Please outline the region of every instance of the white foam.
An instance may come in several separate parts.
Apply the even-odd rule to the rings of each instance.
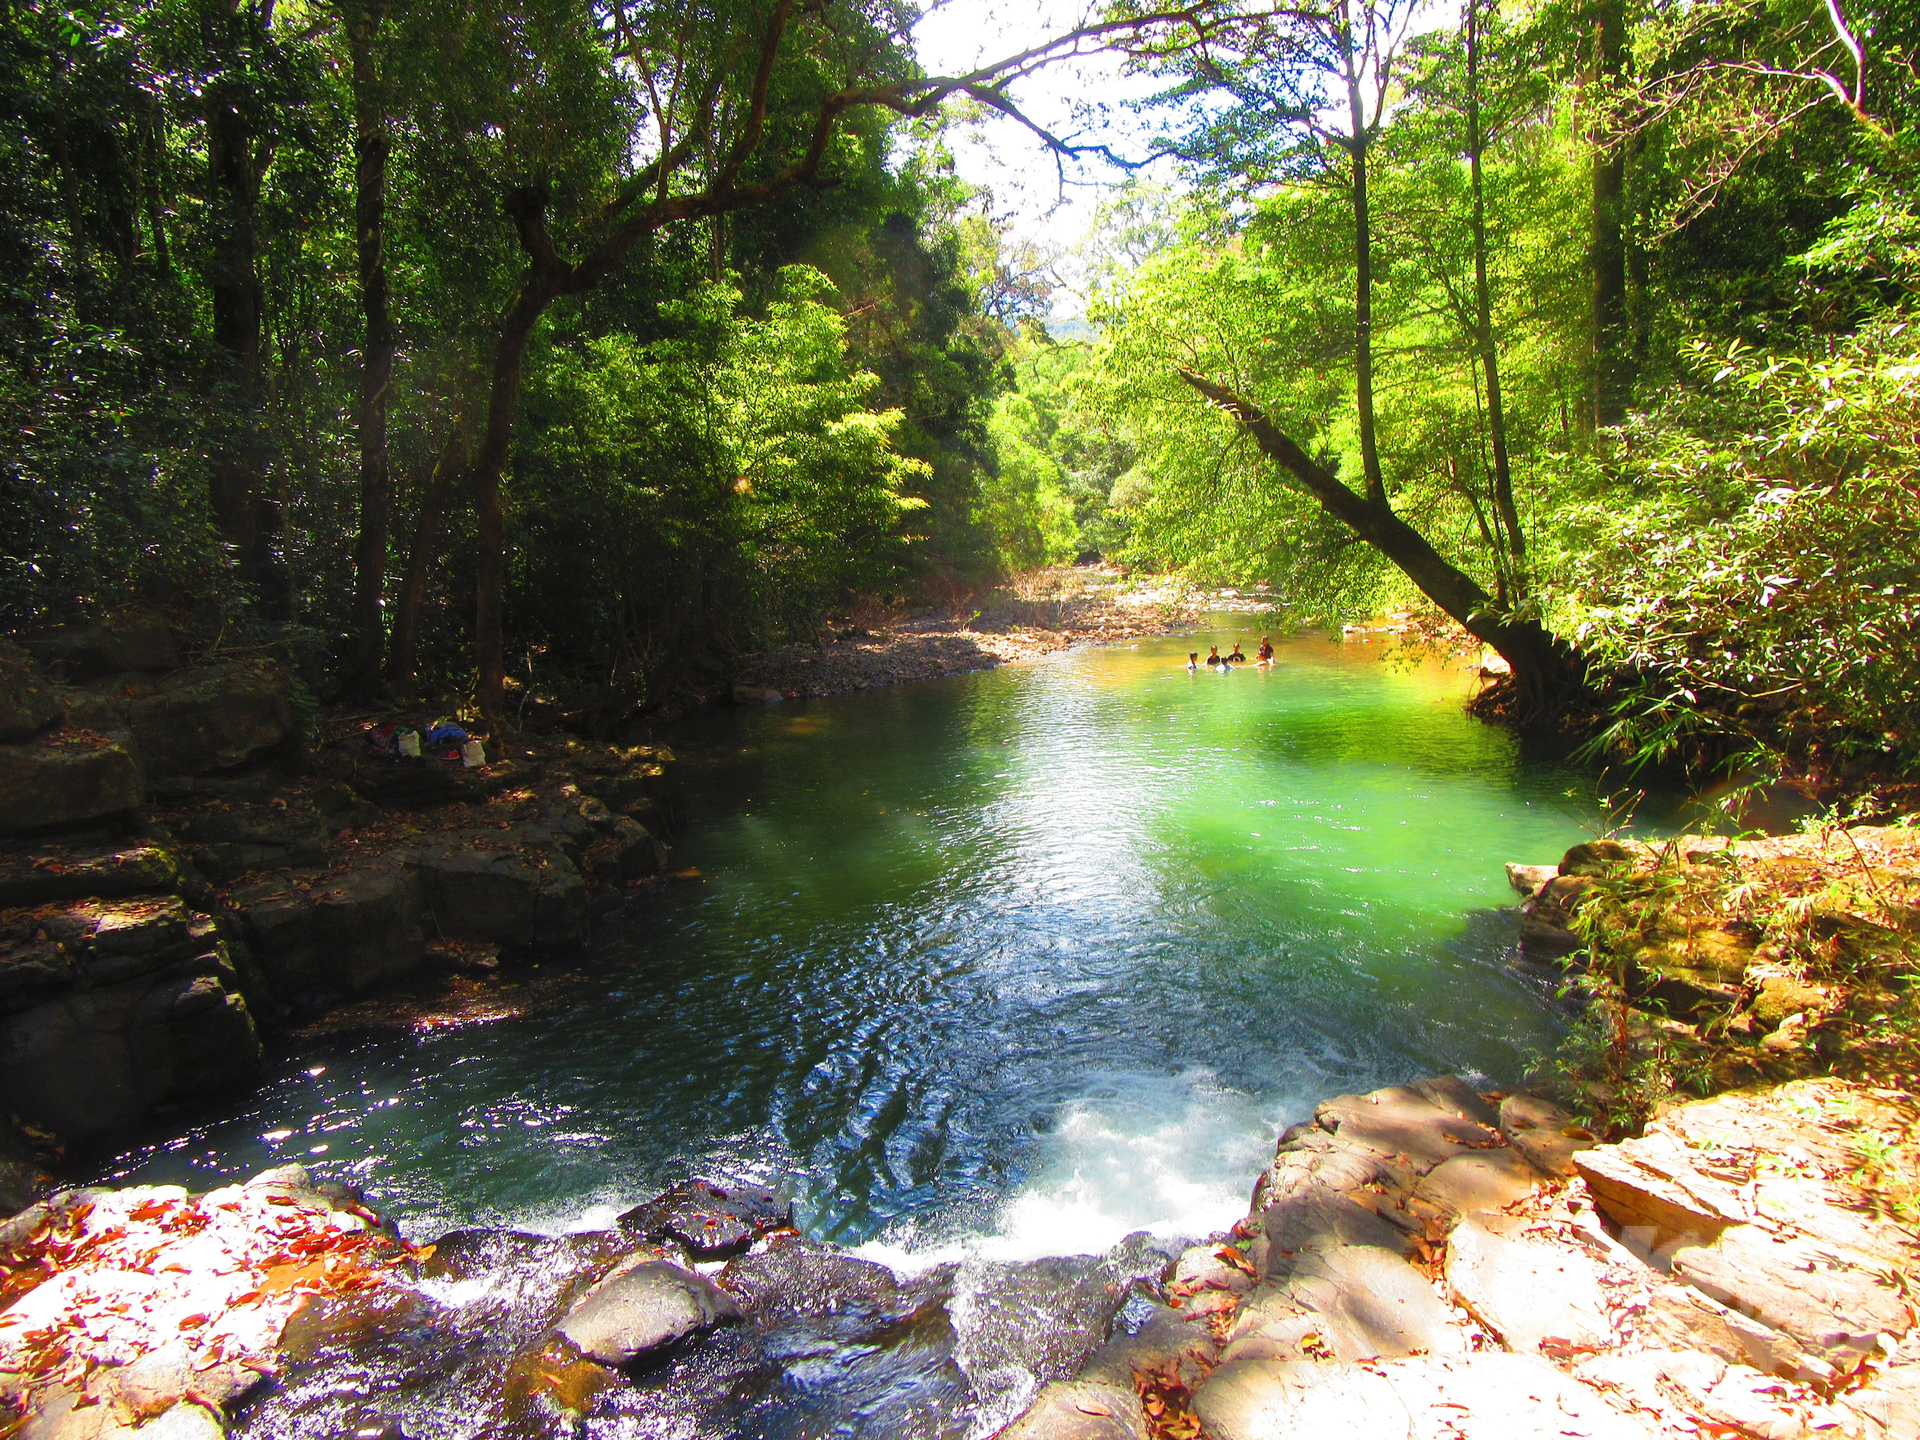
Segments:
[[[1245,1214],[1253,1181],[1270,1159],[1281,1119],[1275,1107],[1220,1084],[1212,1071],[1196,1068],[1165,1076],[1095,1076],[1096,1093],[1068,1104],[1043,1142],[1044,1159],[1038,1173],[1000,1208],[990,1232],[934,1237],[903,1224],[854,1252],[906,1274],[966,1258],[1017,1262],[1051,1255],[1100,1254],[1137,1230],[1165,1239],[1197,1237],[1228,1228]]]

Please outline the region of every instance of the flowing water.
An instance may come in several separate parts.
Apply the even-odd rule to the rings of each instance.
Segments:
[[[1582,778],[1461,714],[1467,679],[1457,666],[1384,664],[1381,644],[1284,641],[1275,668],[1187,674],[1185,652],[1245,633],[1243,620],[1221,616],[1218,632],[1074,652],[1030,665],[849,696],[703,715],[671,735],[684,788],[675,865],[700,871],[600,930],[587,956],[514,1019],[423,1033],[369,1030],[295,1042],[253,1095],[214,1114],[179,1113],[104,1171],[109,1178],[206,1186],[293,1159],[359,1184],[417,1240],[462,1224],[554,1233],[591,1228],[690,1173],[773,1184],[796,1197],[801,1228],[907,1270],[962,1256],[975,1265],[1103,1250],[1132,1230],[1199,1236],[1235,1220],[1280,1128],[1326,1096],[1451,1070],[1486,1085],[1512,1080],[1561,1027],[1546,987],[1514,966],[1503,861],[1547,861],[1586,835],[1566,794]]]

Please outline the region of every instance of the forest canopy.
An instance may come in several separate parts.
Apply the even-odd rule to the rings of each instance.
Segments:
[[[10,3],[0,43],[7,93],[1,286],[0,600],[11,628],[142,604],[217,615],[238,634],[301,636],[328,687],[353,694],[451,684],[492,713],[535,671],[594,684],[631,707],[668,694],[689,668],[817,632],[858,597],[950,600],[1030,568],[1093,559],[1207,583],[1268,583],[1303,625],[1414,604],[1450,618],[1510,660],[1515,678],[1488,707],[1642,757],[1796,753],[1846,764],[1906,763],[1920,753],[1915,438],[1914,22],[1897,7],[1776,0],[1471,0],[1462,8],[1379,0],[1113,5],[965,76],[922,68],[909,4],[595,0],[160,0],[97,6]],[[1090,278],[1084,324],[1042,323],[1066,300],[952,162],[951,126],[1018,107],[1055,59],[1102,49],[1155,89],[1080,263]],[[1095,147],[1029,127],[1067,165]]]

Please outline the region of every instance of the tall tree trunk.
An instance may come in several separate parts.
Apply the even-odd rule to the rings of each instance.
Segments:
[[[284,518],[276,497],[265,484],[267,454],[259,416],[264,394],[261,288],[256,271],[258,172],[243,55],[253,17],[240,11],[237,0],[206,0],[202,12],[215,74],[204,90],[210,205],[208,280],[215,343],[226,361],[218,417],[210,442],[210,490],[215,517],[225,540],[233,547],[242,581],[254,590],[269,618],[291,619],[291,596],[277,554]]]
[[[346,0],[346,27],[351,53],[355,124],[355,226],[364,333],[357,420],[360,455],[360,514],[355,546],[356,582],[351,614],[349,683],[362,690],[377,687],[383,650],[382,604],[387,570],[392,489],[387,440],[388,411],[395,344],[384,255],[385,174],[390,147],[383,96],[376,68],[375,44],[384,15],[384,0]]]
[[[544,233],[545,193],[528,186],[512,193],[507,204],[529,252],[530,265],[499,327],[485,430],[470,471],[477,520],[476,607],[475,635],[476,701],[484,716],[504,715],[505,658],[504,653],[505,515],[501,487],[521,387],[526,347],[546,307],[560,294],[573,269],[560,260]]]
[[[1344,4],[1339,34],[1348,93],[1351,129],[1350,152],[1352,166],[1351,187],[1356,273],[1355,346],[1357,411],[1362,464],[1368,500],[1385,504],[1384,478],[1378,451],[1374,395],[1372,339],[1372,303],[1370,196],[1368,188],[1370,133],[1360,88],[1362,79],[1347,11]]]
[[[1466,15],[1468,149],[1471,191],[1471,230],[1475,272],[1476,338],[1486,385],[1488,430],[1492,459],[1492,488],[1496,514],[1506,538],[1507,559],[1499,562],[1508,601],[1524,597],[1526,587],[1525,542],[1513,495],[1498,353],[1492,329],[1482,165],[1483,138],[1479,88],[1479,0],[1467,0]]]
[[[1599,115],[1589,134],[1593,145],[1591,209],[1592,345],[1592,422],[1599,428],[1623,423],[1633,388],[1632,337],[1628,311],[1627,257],[1624,233],[1626,147],[1610,115],[1626,65],[1624,0],[1600,0],[1594,11],[1594,75]]]
[[[1182,368],[1181,378],[1208,400],[1227,412],[1268,457],[1287,471],[1334,517],[1399,568],[1432,602],[1510,663],[1525,719],[1555,712],[1585,689],[1586,663],[1580,652],[1536,622],[1516,619],[1495,607],[1484,589],[1471,577],[1445,559],[1420,533],[1394,513],[1386,499],[1359,495],[1305,453],[1256,406],[1232,390]]]
[[[397,598],[387,665],[387,679],[398,684],[410,683],[416,676],[419,627],[430,576],[437,562],[437,542],[448,504],[461,483],[468,438],[465,412],[456,414],[430,478],[422,489],[405,571]]]

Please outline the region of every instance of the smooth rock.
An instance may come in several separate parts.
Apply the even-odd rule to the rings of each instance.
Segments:
[[[1512,1146],[1543,1174],[1569,1178],[1576,1173],[1573,1157],[1577,1152],[1591,1148],[1598,1142],[1580,1127],[1571,1114],[1548,1100],[1521,1093],[1505,1096],[1500,1104],[1498,1125]]]
[[[1232,1359],[1221,1365],[1195,1395],[1194,1410],[1215,1440],[1414,1440],[1414,1418],[1386,1375],[1352,1365],[1333,1365],[1308,1360]]]
[[[1412,1192],[1413,1200],[1429,1205],[1447,1217],[1457,1217],[1483,1210],[1498,1210],[1530,1195],[1545,1177],[1516,1149],[1504,1146],[1467,1155],[1460,1155],[1437,1166],[1418,1182]]]
[[[293,731],[295,721],[289,698],[290,676],[286,667],[275,662],[251,661],[201,666],[160,679],[154,694],[129,702],[129,722],[148,774],[154,775],[199,774],[231,768],[283,745]]]
[[[1891,1368],[1877,1376],[1869,1386],[1847,1394],[1835,1401],[1835,1407],[1855,1427],[1862,1440],[1920,1440],[1920,1363]]]
[[[1265,1281],[1244,1296],[1224,1353],[1225,1358],[1304,1358],[1315,1353],[1329,1353],[1338,1360],[1363,1360],[1426,1352],[1453,1353],[1464,1351],[1467,1341],[1454,1316],[1424,1276],[1394,1252],[1370,1246],[1335,1246],[1326,1251],[1303,1251],[1286,1278]]]
[[[1362,1144],[1385,1156],[1403,1156],[1417,1168],[1426,1169],[1499,1137],[1489,1126],[1443,1108],[1413,1088],[1395,1086],[1360,1095],[1344,1096],[1322,1103],[1315,1111],[1316,1122],[1348,1144]]]
[[[1600,1350],[1614,1335],[1600,1281],[1601,1268],[1576,1249],[1503,1233],[1470,1217],[1449,1233],[1445,1267],[1446,1280],[1457,1300],[1511,1352],[1561,1357]]]
[[[1881,1332],[1903,1334],[1912,1322],[1901,1289],[1871,1257],[1851,1255],[1806,1236],[1775,1236],[1759,1225],[1738,1225],[1723,1230],[1711,1244],[1682,1246],[1671,1254],[1673,1275],[1721,1302],[1793,1338],[1812,1353],[1841,1366],[1872,1351]]]
[[[592,1288],[555,1328],[557,1333],[587,1357],[606,1365],[620,1366],[704,1330],[744,1317],[735,1299],[702,1276],[664,1262],[650,1260],[615,1273]]]
[[[1508,862],[1505,867],[1506,877],[1511,888],[1524,898],[1530,898],[1560,872],[1553,865],[1531,865]]]
[[[1044,1386],[1025,1412],[1008,1427],[998,1432],[997,1440],[1148,1440],[1149,1433],[1134,1391],[1117,1384],[1081,1380],[1051,1382]]]

